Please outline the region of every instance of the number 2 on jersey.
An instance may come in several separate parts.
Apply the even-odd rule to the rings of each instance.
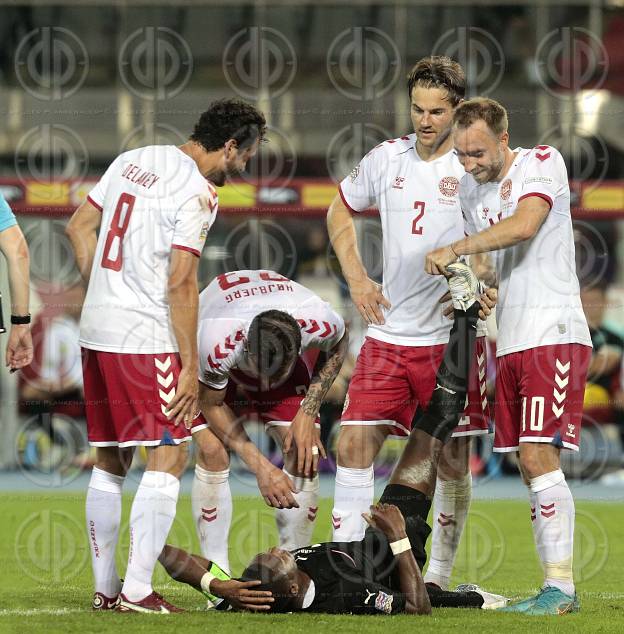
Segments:
[[[425,211],[425,202],[421,201],[414,201],[414,209],[418,212],[412,223],[412,234],[419,235],[423,235],[423,226],[418,227],[418,222],[423,218]]]
[[[117,271],[121,271],[123,260],[123,239],[128,227],[131,215],[136,199],[132,194],[122,193],[119,197],[107,235],[101,262],[101,267]],[[111,257],[111,252],[115,253],[114,257]]]

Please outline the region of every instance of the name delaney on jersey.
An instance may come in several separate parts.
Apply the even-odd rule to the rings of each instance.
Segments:
[[[160,178],[158,175],[147,170],[143,170],[140,166],[131,163],[125,167],[121,175],[123,177],[135,184],[143,186],[149,190]]]

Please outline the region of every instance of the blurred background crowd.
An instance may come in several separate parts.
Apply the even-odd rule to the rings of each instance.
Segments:
[[[551,144],[564,154],[571,180],[579,280],[595,347],[586,392],[581,454],[563,462],[570,476],[597,478],[624,486],[624,278],[620,230],[624,205],[624,2],[493,2],[487,11],[457,0],[427,3],[392,0],[351,3],[209,0],[150,7],[130,1],[122,3],[0,3],[0,190],[15,212],[31,249],[34,363],[17,377],[2,376],[0,415],[6,434],[0,453],[0,468],[56,472],[91,466],[85,434],[78,324],[84,294],[63,229],[68,217],[114,157],[126,149],[157,143],[182,144],[198,114],[215,98],[238,96],[257,103],[268,116],[269,139],[243,179],[220,190],[220,212],[202,255],[200,289],[220,272],[245,268],[273,269],[311,288],[337,308],[351,324],[351,353],[322,410],[323,437],[331,450],[352,368],[364,335],[363,325],[352,305],[326,233],[324,214],[338,183],[377,142],[411,132],[405,75],[414,62],[428,54],[446,54],[466,68],[469,96],[486,95],[502,101],[510,112],[512,147]],[[383,256],[378,218],[371,214],[357,219],[360,248],[371,277],[380,280]],[[493,457],[488,439],[474,445],[473,474],[495,477],[515,470],[512,456]],[[376,468],[386,474],[401,445],[387,444]],[[274,451],[262,433],[256,436],[270,455]],[[487,376],[493,398],[493,362]],[[495,324],[489,334],[494,351]],[[333,469],[332,456],[322,468]]]

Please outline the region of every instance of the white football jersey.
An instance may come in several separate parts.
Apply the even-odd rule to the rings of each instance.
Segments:
[[[532,149],[517,148],[515,160],[502,181],[479,185],[469,173],[461,181],[460,196],[469,234],[479,232],[512,215],[520,201],[529,197],[536,196],[546,200],[552,209],[534,238],[492,253],[496,266],[499,285],[497,311],[497,356],[541,346],[568,343],[578,343],[591,346],[591,338],[581,303],[579,287],[575,266],[575,250],[570,208],[570,195],[567,171],[562,157],[557,150],[549,146],[538,146]]]
[[[215,219],[217,211],[217,196],[214,188],[200,173],[195,162],[177,146],[146,146],[126,152],[117,157],[88,196],[89,201],[102,211],[102,221],[80,325],[80,345],[86,348],[126,353],[149,354],[178,351],[177,343],[171,326],[167,296],[167,288],[172,248],[186,250],[200,256],[208,231]],[[205,197],[206,206],[201,206],[200,197]]]
[[[199,380],[215,389],[222,389],[227,386],[230,370],[236,368],[244,355],[244,345],[251,322],[258,314],[270,310],[278,310],[288,313],[298,321],[302,334],[301,353],[312,348],[328,351],[343,337],[345,330],[344,320],[331,306],[305,287],[273,271],[263,270],[239,270],[217,276],[200,294],[200,306],[198,340],[200,367]]]
[[[373,207],[379,209],[383,235],[383,293],[392,305],[389,310],[384,308],[385,325],[370,325],[366,334],[370,337],[394,344],[412,346],[424,346],[447,343],[452,322],[442,315],[443,307],[438,301],[449,289],[444,277],[425,274],[425,256],[429,251],[462,238],[464,234],[464,222],[459,201],[459,184],[464,171],[453,151],[429,162],[420,158],[415,148],[416,134],[411,135],[383,142],[368,153],[340,185],[340,193],[344,203],[353,211],[360,212]]]

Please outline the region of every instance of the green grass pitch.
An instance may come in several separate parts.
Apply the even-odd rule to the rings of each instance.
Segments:
[[[443,631],[462,628],[478,631],[518,632],[523,631],[580,631],[624,632],[624,532],[624,504],[580,502],[577,507],[575,570],[582,612],[571,616],[542,618],[475,610],[434,610],[433,617],[388,616],[261,615],[202,612],[203,597],[189,588],[170,581],[158,565],[154,585],[166,598],[190,611],[182,615],[161,616],[91,612],[91,572],[83,514],[84,496],[79,494],[0,494],[2,517],[0,524],[0,632],[46,631],[51,632],[144,632],[181,630],[185,632],[228,631],[274,632],[278,627],[281,634],[306,630],[345,632],[374,632]],[[541,577],[533,543],[527,502],[521,501],[477,501],[473,504],[458,556],[454,582],[473,581],[492,591],[516,597],[524,597],[537,590]],[[272,512],[257,498],[237,498],[230,547],[232,569],[237,574],[253,553],[277,542]],[[180,498],[177,517],[169,542],[197,550],[188,497]],[[330,539],[330,500],[324,500],[320,506],[315,535],[317,542]],[[127,552],[127,518],[131,500],[124,500],[124,519],[119,557],[120,572],[124,567],[123,552]]]

